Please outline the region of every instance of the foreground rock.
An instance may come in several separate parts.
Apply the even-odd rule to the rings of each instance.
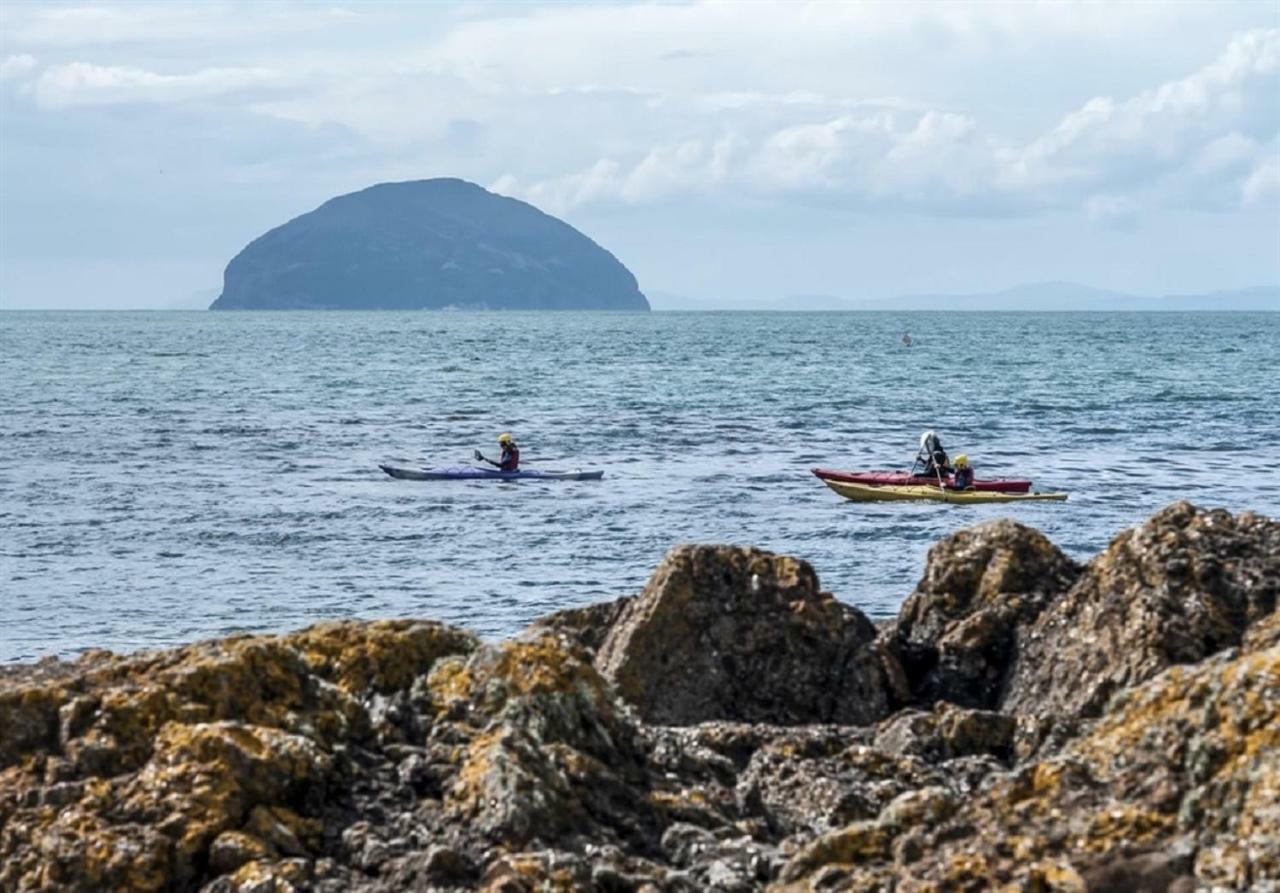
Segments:
[[[1261,516],[1199,511],[1185,502],[1168,507],[1143,525],[1120,535],[1089,566],[1076,585],[1039,616],[1026,636],[1003,703],[1005,709],[1058,716],[1097,716],[1113,693],[1151,678],[1167,667],[1195,662],[1239,643],[1249,625],[1274,612],[1280,589],[1280,525]]]
[[[887,647],[903,664],[911,701],[927,705],[943,700],[974,707],[995,708],[1002,702],[1006,684],[1026,632],[1042,611],[1069,589],[1079,576],[1081,569],[1037,531],[1010,520],[1000,520],[957,532],[932,548],[923,578],[903,605],[898,618],[885,637]]]
[[[639,597],[618,603],[611,612],[593,608],[557,615],[552,624],[570,628],[586,642],[598,642],[597,667],[647,722],[673,724],[723,720],[787,724],[831,722],[862,725],[885,716],[890,706],[889,682],[875,642],[875,628],[862,612],[820,591],[817,575],[807,562],[754,549],[686,545],[670,552]],[[593,630],[592,620],[606,624]]]
[[[862,615],[824,595],[804,562],[749,549],[682,547],[671,554],[639,597],[552,616],[512,641],[489,645],[441,624],[408,621],[328,624],[286,636],[240,638],[129,658],[100,654],[0,672],[0,890],[402,891],[417,890],[1186,890],[1280,890],[1280,616],[1275,609],[1278,527],[1267,518],[1200,511],[1184,504],[1168,508],[1082,569],[1029,529],[1005,521],[964,530],[935,548],[918,589],[877,642]],[[1089,650],[1064,617],[1095,631],[1110,616],[1110,649]],[[1150,619],[1169,599],[1189,608],[1181,618]],[[1076,688],[1045,655],[1085,674]]]
[[[388,707],[446,655],[468,653],[478,646],[472,635],[434,623],[396,622],[326,624],[288,637],[240,638],[127,659],[97,653],[70,665],[37,666],[30,675],[0,682],[0,890],[193,889],[214,875],[269,858],[298,858],[322,848],[330,816],[344,807],[363,745],[405,737]]]

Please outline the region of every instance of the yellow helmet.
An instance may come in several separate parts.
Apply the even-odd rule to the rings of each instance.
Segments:
[[[510,433],[503,433],[498,436],[497,442],[502,445],[510,444],[514,441]]]
[[[969,460],[966,454],[961,454],[956,457],[954,461],[955,466],[959,468],[964,468],[969,466]]]

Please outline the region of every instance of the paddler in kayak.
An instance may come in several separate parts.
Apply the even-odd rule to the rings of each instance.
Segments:
[[[950,474],[952,470],[947,454],[935,432],[931,430],[921,435],[920,446],[912,472],[931,477],[945,476]],[[924,471],[916,472],[922,466]]]
[[[473,453],[477,460],[486,462],[497,467],[501,472],[513,472],[518,471],[520,454],[519,449],[511,435],[503,432],[497,439],[502,451],[498,462],[483,456],[478,450]]]
[[[967,455],[961,454],[954,459],[954,468],[952,480],[947,489],[960,491],[975,489],[974,481],[975,473],[969,462]]]

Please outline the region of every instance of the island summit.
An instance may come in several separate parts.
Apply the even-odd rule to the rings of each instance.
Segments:
[[[335,198],[253,240],[227,265],[222,293],[209,308],[216,310],[350,309],[597,310],[646,311],[650,308],[633,275],[616,257],[570,225],[522,201],[495,194],[461,179],[438,179],[382,184]]]

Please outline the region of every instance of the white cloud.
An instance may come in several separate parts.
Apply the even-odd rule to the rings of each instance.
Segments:
[[[1137,203],[1133,199],[1123,196],[1100,194],[1089,197],[1085,203],[1085,210],[1090,219],[1104,224],[1123,227],[1130,225],[1136,220],[1139,210]]]
[[[833,270],[848,270],[848,239],[831,234],[846,222],[880,229],[897,218],[904,236],[968,246],[958,257],[979,257],[989,244],[1031,246],[1040,231],[1055,263],[1069,222],[1072,238],[1130,224],[1124,239],[1167,237],[1156,253],[1185,238],[1185,264],[1211,252],[1213,271],[1255,269],[1280,204],[1280,80],[1274,3],[923,2],[441,3],[360,2],[345,9],[270,0],[0,2],[1,154],[5,210],[35,219],[50,215],[91,219],[81,146],[94,141],[93,200],[122,208],[171,202],[176,171],[212,198],[190,200],[191,213],[239,237],[253,202],[252,229],[371,182],[443,175],[464,176],[596,227],[620,251],[648,250],[664,276],[673,250],[668,220],[712,222],[699,239],[728,252],[750,231],[795,262],[756,267],[744,281],[809,275],[819,242],[830,245]],[[1104,233],[1098,243],[1125,269],[1169,269],[1166,265],[1132,263],[1116,233]],[[57,252],[63,242],[26,228],[21,250]],[[769,209],[739,228],[735,217],[744,206]],[[37,183],[62,186],[57,204]],[[129,104],[126,114],[101,114],[108,104]],[[712,279],[731,265],[709,265]],[[704,263],[691,250],[684,265]]]
[[[278,74],[268,69],[252,68],[207,68],[187,74],[163,74],[137,68],[75,62],[51,67],[42,72],[34,85],[33,94],[40,104],[49,108],[62,108],[79,105],[130,103],[159,103],[183,101],[204,96],[213,96],[277,83],[281,80]]]
[[[1236,36],[1211,62],[1191,74],[1122,99],[1102,95],[1088,100],[1042,135],[1020,144],[987,129],[972,115],[941,109],[912,112],[897,108],[811,119],[825,109],[820,95],[801,94],[792,102],[762,102],[749,93],[747,101],[728,103],[702,95],[683,99],[692,107],[717,109],[720,134],[693,118],[685,138],[597,160],[580,172],[524,182],[523,194],[563,212],[586,202],[642,203],[692,191],[729,190],[759,195],[802,194],[849,202],[979,210],[984,203],[1003,210],[1080,206],[1092,220],[1111,223],[1131,220],[1144,207],[1161,204],[1159,194],[1138,200],[1135,193],[1166,191],[1165,200],[1206,206],[1259,200],[1270,193],[1273,166],[1262,161],[1255,134],[1271,140],[1280,132],[1280,111],[1273,100],[1280,85],[1280,30],[1258,30]],[[717,143],[734,147],[719,154],[713,166],[707,147]]]
[[[1159,48],[1195,39],[1196,24],[1213,18],[1202,7],[1180,9],[1176,28],[1166,10],[1137,4],[1106,10],[1089,4],[743,4],[702,2],[678,5],[487,6],[407,22],[394,49],[377,51],[356,41],[304,52],[281,50],[235,63],[161,74],[162,65],[74,61],[50,66],[36,79],[30,94],[47,109],[111,103],[164,103],[233,95],[241,108],[313,127],[338,125],[397,155],[418,149],[437,168],[503,182],[558,211],[593,203],[635,204],[718,191],[943,210],[1082,208],[1096,195],[1120,196],[1174,182],[1169,198],[1184,201],[1197,189],[1240,200],[1243,179],[1259,164],[1255,145],[1274,138],[1280,126],[1273,96],[1280,59],[1280,31],[1267,29],[1242,32],[1201,69],[1153,87],[1078,97],[1058,119],[1029,132],[1008,124],[1006,94],[1040,109],[1106,70],[1121,81]],[[202,31],[237,47],[239,35],[324,27],[336,20],[395,22],[398,7],[366,5],[356,14],[316,7],[199,5],[43,7],[8,21],[15,41],[68,46],[193,39]],[[1029,60],[1073,75],[1004,86],[993,94],[993,71]],[[474,135],[465,152],[450,145],[460,114]],[[1081,55],[1124,54],[1124,65],[1078,65]]]
[[[188,40],[242,39],[250,35],[294,33],[347,25],[355,13],[338,8],[326,8],[305,4],[292,7],[265,3],[248,10],[241,4],[222,2],[135,2],[91,5],[9,4],[5,12],[10,38],[13,42],[37,47],[64,48]]]
[[[1233,131],[1206,144],[1197,152],[1192,164],[1193,171],[1200,175],[1209,176],[1237,169],[1248,164],[1259,156],[1260,150],[1257,142],[1237,132]]]
[[[1059,163],[1086,162],[1094,159],[1113,160],[1119,155],[1138,154],[1150,159],[1173,159],[1218,137],[1224,128],[1253,121],[1274,129],[1280,121],[1275,101],[1276,80],[1273,76],[1280,64],[1280,29],[1252,31],[1235,37],[1217,59],[1190,75],[1143,92],[1124,102],[1107,96],[1093,99],[1077,112],[1067,115],[1051,133],[1029,145],[1027,155]]]
[[[26,53],[7,56],[0,64],[0,81],[14,80],[20,78],[34,69],[37,63],[36,57]]]
[[[1280,200],[1280,149],[1273,147],[1268,157],[1257,166],[1244,181],[1241,187],[1242,199],[1246,205],[1260,205]]]

